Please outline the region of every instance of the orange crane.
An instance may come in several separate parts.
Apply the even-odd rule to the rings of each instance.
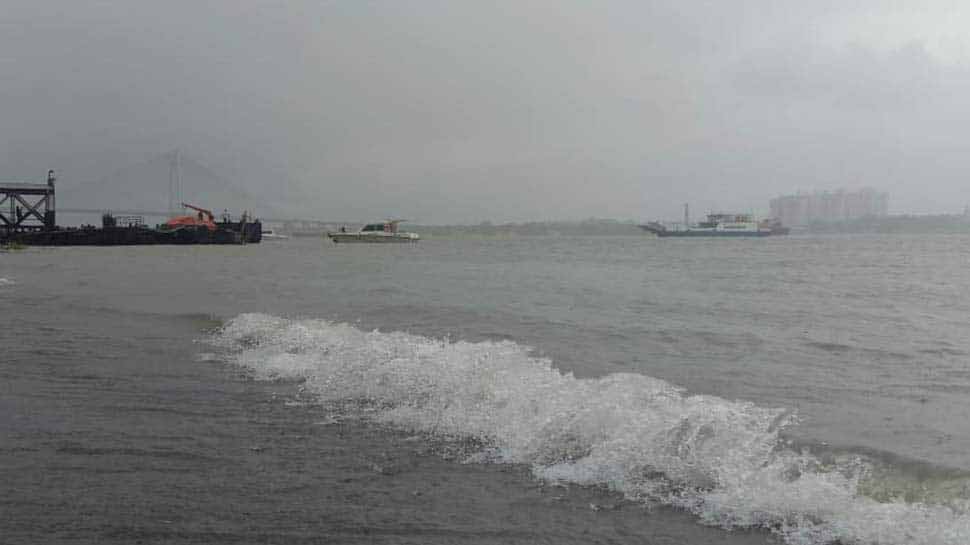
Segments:
[[[203,226],[212,231],[216,231],[215,219],[213,214],[210,210],[204,209],[185,203],[181,203],[183,207],[197,211],[197,215],[176,216],[169,220],[164,224],[171,229],[187,226]]]

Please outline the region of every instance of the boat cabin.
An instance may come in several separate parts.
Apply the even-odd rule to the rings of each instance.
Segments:
[[[716,214],[708,214],[707,221],[698,223],[698,227],[703,228],[716,228],[719,226],[726,228],[742,228],[743,224],[753,223],[754,220],[751,214],[729,214],[720,213]]]
[[[398,225],[402,220],[393,220],[380,223],[367,224],[359,231],[362,233],[378,232],[391,233],[398,233]]]

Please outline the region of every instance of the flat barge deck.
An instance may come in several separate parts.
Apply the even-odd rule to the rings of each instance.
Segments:
[[[217,229],[213,230],[203,227],[188,226],[172,230],[164,230],[142,226],[124,226],[108,225],[100,227],[88,226],[76,228],[61,228],[16,232],[6,232],[0,229],[0,243],[14,243],[29,246],[107,246],[130,245],[185,244],[236,244],[257,243],[261,241],[261,222],[256,221],[247,223],[235,222],[217,222]]]

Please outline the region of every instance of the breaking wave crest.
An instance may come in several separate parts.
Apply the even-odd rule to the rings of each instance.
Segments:
[[[16,283],[14,281],[9,279],[0,277],[0,287],[1,287],[13,285]]]
[[[901,498],[875,498],[864,494],[873,467],[861,457],[826,459],[789,448],[778,434],[795,420],[787,411],[702,395],[690,395],[668,382],[637,374],[614,374],[594,379],[581,379],[555,369],[549,360],[530,356],[528,349],[513,342],[449,342],[398,332],[363,331],[350,325],[317,320],[292,320],[261,314],[243,314],[227,323],[210,340],[230,352],[232,361],[249,369],[258,379],[301,379],[307,392],[326,402],[367,402],[379,421],[401,428],[458,438],[475,439],[487,447],[469,460],[529,464],[539,479],[609,487],[633,500],[661,502],[689,510],[709,525],[766,528],[793,544],[966,544],[970,539],[970,503],[959,497],[936,503],[908,502]]]

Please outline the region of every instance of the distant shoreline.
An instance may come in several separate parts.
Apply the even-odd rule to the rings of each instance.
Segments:
[[[792,232],[804,232],[814,234],[919,234],[949,234],[970,233],[970,216],[963,214],[945,214],[941,215],[893,215],[878,217],[868,217],[836,222],[815,222],[804,228],[794,228]]]
[[[640,222],[628,220],[592,219],[579,221],[541,221],[514,223],[483,223],[472,225],[428,225],[412,224],[407,227],[427,238],[475,238],[496,239],[526,237],[565,236],[649,236],[639,226]],[[949,234],[970,233],[970,217],[962,214],[942,214],[929,216],[899,215],[863,218],[834,222],[816,222],[806,226],[794,226],[791,234]],[[302,233],[306,236],[323,235],[323,231]],[[357,229],[358,223],[347,223],[347,229]]]
[[[408,224],[408,230],[420,233],[424,238],[477,238],[492,239],[557,236],[650,236],[638,227],[641,222],[629,220],[591,219],[576,221],[540,221],[493,224],[489,222],[471,225],[434,225]],[[792,226],[792,234],[951,234],[970,233],[970,215],[893,215],[881,217],[870,217],[834,222],[817,222],[804,226]],[[327,230],[310,230],[287,233],[296,236],[323,236]],[[360,227],[362,223],[348,222],[334,225],[332,231],[343,225],[350,231]]]

